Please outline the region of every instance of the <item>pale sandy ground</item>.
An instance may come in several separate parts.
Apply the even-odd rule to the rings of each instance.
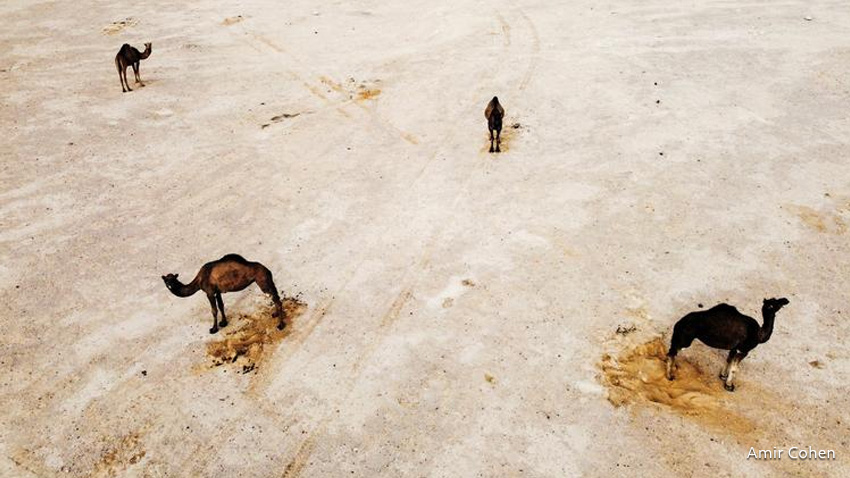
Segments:
[[[850,11],[844,1],[638,1],[234,2],[48,2],[8,0],[0,3],[0,154],[0,477],[97,476],[176,477],[500,476],[850,476],[849,348],[850,198]],[[787,296],[792,303],[778,315],[774,337],[743,362],[738,391],[727,395],[715,378],[726,354],[695,345],[681,356],[700,368],[711,392],[695,398],[695,410],[640,399],[615,408],[599,364],[655,337],[667,341],[674,320],[693,309],[727,300],[757,318],[762,297]],[[209,336],[209,307],[202,293],[184,300],[168,294],[159,275],[176,271],[188,282],[200,265],[232,251],[267,264],[286,295],[299,294],[308,307],[268,345],[253,371],[243,374],[239,362],[213,368],[206,345],[229,335]],[[122,43],[153,42],[153,55],[141,65],[147,87],[122,95],[112,59]],[[252,324],[271,325],[258,289],[224,296],[234,320],[227,333]],[[750,448],[803,446],[836,450],[835,462],[746,461]],[[483,106],[497,93],[508,112],[504,154],[487,155]],[[614,333],[620,323],[639,328],[625,338]],[[108,26],[132,16],[124,29]]]

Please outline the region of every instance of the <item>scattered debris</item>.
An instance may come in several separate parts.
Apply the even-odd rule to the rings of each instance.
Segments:
[[[493,376],[487,373],[484,374],[485,381],[493,385],[496,383],[496,378]]]
[[[298,116],[302,113],[282,113],[284,114],[274,116],[270,119],[271,123],[266,123],[261,125],[261,129],[264,129],[268,127],[273,123],[277,123],[285,119],[293,118]]]
[[[470,279],[464,279],[461,284],[467,287],[474,287],[477,285]]]
[[[147,372],[146,370],[142,370],[141,374],[144,376],[147,376]]]
[[[638,329],[636,325],[631,322],[626,322],[626,323],[618,325],[616,330],[616,334],[625,336],[634,332]]]
[[[809,365],[817,369],[822,369],[825,367],[823,363],[818,360],[814,360],[809,362]]]

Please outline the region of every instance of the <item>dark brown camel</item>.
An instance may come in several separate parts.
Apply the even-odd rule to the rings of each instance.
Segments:
[[[488,127],[490,135],[490,153],[496,152],[500,152],[500,134],[502,127],[502,121],[504,114],[504,110],[499,102],[498,98],[494,96],[485,109],[485,117],[488,122]],[[496,131],[496,135],[495,139],[496,143],[495,150],[493,145],[494,141],[493,131]]]
[[[776,312],[789,303],[787,298],[772,298],[763,300],[762,314],[764,322],[761,327],[755,319],[742,314],[734,307],[724,303],[707,310],[689,313],[675,324],[667,361],[667,378],[673,381],[676,356],[679,350],[689,347],[695,338],[711,347],[730,351],[727,360],[727,364],[720,374],[726,390],[735,391],[734,376],[738,369],[738,365],[757,344],[766,343],[772,334]]]
[[[219,327],[226,327],[227,321],[221,294],[229,292],[240,291],[255,282],[263,292],[271,296],[276,309],[273,316],[279,318],[278,329],[282,330],[285,326],[283,307],[273,280],[271,271],[261,264],[256,262],[251,262],[236,254],[228,254],[218,260],[204,264],[193,280],[188,284],[182,284],[178,279],[178,274],[168,274],[161,277],[168,289],[175,295],[179,297],[189,297],[201,289],[205,292],[211,305],[213,317],[213,327],[208,331],[212,334],[217,332]],[[220,309],[222,317],[221,322],[217,322],[217,313]]]
[[[144,87],[139,74],[139,65],[140,61],[149,57],[152,50],[151,43],[145,43],[145,48],[144,52],[139,52],[139,50],[127,44],[123,44],[115,58],[115,63],[118,70],[122,88],[122,92],[132,91],[126,77],[126,69],[132,66],[135,76],[135,82]]]

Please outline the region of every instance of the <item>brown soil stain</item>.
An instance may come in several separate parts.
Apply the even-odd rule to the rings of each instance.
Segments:
[[[110,24],[102,28],[102,34],[107,35],[114,35],[119,33],[125,29],[131,27],[135,26],[139,23],[135,18],[129,17],[122,20],[113,22]]]
[[[365,88],[361,87],[361,89],[357,93],[357,99],[363,101],[370,100],[374,99],[381,94],[381,89],[375,89]]]
[[[230,364],[243,373],[248,373],[261,366],[273,349],[273,345],[280,342],[292,333],[294,326],[294,321],[306,310],[307,305],[296,297],[284,297],[282,301],[286,315],[286,327],[282,330],[277,330],[277,319],[272,317],[273,309],[272,305],[266,305],[257,313],[249,315],[240,315],[229,319],[233,323],[242,323],[237,329],[232,326],[221,329],[224,335],[222,339],[207,343],[207,354],[211,360],[210,368]]]
[[[840,234],[844,234],[847,230],[847,226],[842,217],[835,213],[831,212],[821,212],[807,206],[788,204],[783,208],[794,214],[807,226],[821,233]]]
[[[294,478],[300,476],[301,472],[306,465],[316,446],[316,433],[310,435],[307,439],[302,442],[292,459],[287,464],[281,477],[282,478]]]
[[[616,357],[609,354],[604,355],[600,364],[602,375],[601,380],[608,390],[608,399],[615,407],[628,406],[637,408],[654,407],[671,411],[716,431],[723,431],[739,437],[755,437],[755,428],[752,421],[730,409],[720,381],[715,375],[704,372],[681,356],[677,360],[676,380],[670,381],[666,379],[666,346],[659,337],[624,352]]]
[[[239,15],[235,16],[226,18],[222,21],[222,25],[227,26],[235,24],[243,21],[244,17],[242,15]]]
[[[381,321],[381,328],[389,326],[397,320],[400,314],[401,310],[410,298],[412,298],[412,287],[405,287],[398,295],[393,302],[388,310],[384,315]]]
[[[345,92],[343,85],[326,76],[321,76],[320,81],[329,87],[333,90],[341,93]]]
[[[303,84],[312,94],[321,99],[324,101],[328,101],[328,99],[326,95],[315,86],[312,85],[306,82],[303,82]]]
[[[406,141],[410,143],[410,144],[417,145],[419,144],[419,139],[414,135],[410,133],[406,132],[401,132],[401,137]]]
[[[113,477],[117,476],[132,465],[138,463],[146,454],[141,442],[141,435],[137,432],[133,432],[118,439],[116,443],[108,448],[101,456],[95,466],[91,476],[98,477]]]

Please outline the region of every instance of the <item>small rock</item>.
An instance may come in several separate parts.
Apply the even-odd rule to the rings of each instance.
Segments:
[[[809,362],[809,365],[813,367],[819,369],[823,369],[825,365],[818,360],[814,360]]]
[[[803,19],[807,21],[812,21],[814,17],[806,15],[808,16],[804,16]]]
[[[147,372],[148,371],[144,370],[140,373],[144,376],[147,376]]]

